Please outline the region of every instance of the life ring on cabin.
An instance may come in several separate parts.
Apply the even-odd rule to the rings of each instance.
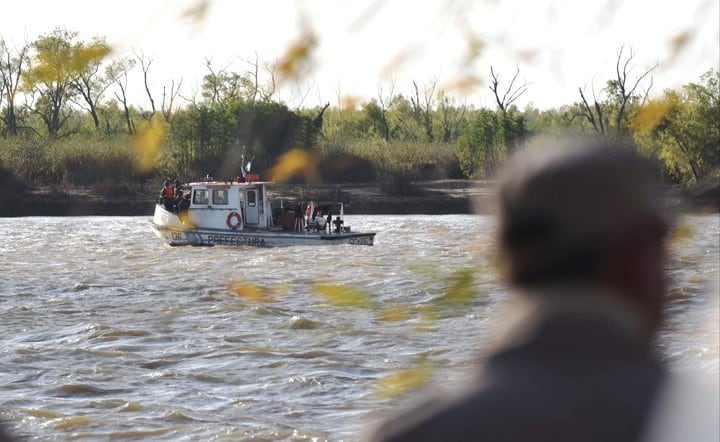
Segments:
[[[230,229],[235,230],[239,227],[242,223],[241,215],[237,212],[230,212],[227,217],[226,222],[227,225]],[[232,219],[236,219],[235,223]]]

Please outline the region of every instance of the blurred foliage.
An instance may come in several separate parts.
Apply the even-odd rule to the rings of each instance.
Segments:
[[[377,303],[370,294],[357,289],[346,286],[325,284],[315,284],[313,289],[323,300],[334,306],[341,307],[350,307],[372,309],[377,308]]]
[[[430,365],[427,360],[420,360],[413,367],[395,372],[378,380],[376,384],[376,395],[381,398],[391,398],[399,396],[413,390],[417,390],[423,387],[429,383],[433,374],[437,368]]]
[[[285,296],[287,291],[286,287],[280,285],[276,285],[271,288],[262,287],[248,280],[237,280],[231,281],[227,284],[227,290],[234,295],[239,297],[251,303],[272,303]]]
[[[465,312],[471,304],[480,295],[478,272],[478,268],[465,268],[452,271],[448,274],[441,272],[426,272],[419,268],[420,273],[430,280],[427,284],[437,287],[435,296],[420,304],[404,303],[396,301],[386,306],[376,295],[348,285],[325,283],[312,284],[312,294],[328,308],[365,310],[374,316],[375,320],[382,323],[399,323],[411,321],[416,323],[415,331],[429,333],[434,331],[438,320],[445,316],[441,312]],[[391,397],[403,394],[410,390],[418,388],[429,382],[435,369],[432,359],[421,357],[416,365],[406,370],[401,370],[379,380],[377,386],[377,395],[384,397]],[[235,280],[227,283],[228,292],[250,303],[268,303],[277,302],[281,296],[286,296],[288,288],[284,287],[265,288],[248,280]]]
[[[298,149],[293,149],[281,155],[277,162],[268,172],[268,178],[273,181],[278,182],[288,182],[292,177],[302,176],[306,180],[311,182],[319,180],[317,169],[318,162],[315,156],[306,150]]]
[[[134,144],[135,156],[134,169],[142,173],[152,170],[159,161],[160,153],[165,140],[167,129],[164,120],[158,115],[147,121],[141,122],[138,126]]]

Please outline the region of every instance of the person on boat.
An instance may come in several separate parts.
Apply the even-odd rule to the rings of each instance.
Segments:
[[[175,178],[173,182],[173,194],[176,199],[180,197],[181,190],[182,188],[182,184],[179,178]]]
[[[189,207],[190,202],[189,200],[190,196],[190,192],[184,193],[183,190],[179,190],[178,193],[178,197],[176,201],[176,206],[178,214],[179,213],[184,211],[188,209]]]
[[[161,191],[160,200],[167,211],[173,211],[174,207],[175,195],[175,190],[172,184],[171,180],[167,179],[164,183],[163,189]]]
[[[322,231],[326,230],[326,220],[323,215],[323,211],[320,209],[318,209],[315,216],[314,221],[315,227],[317,231]]]
[[[295,219],[295,223],[294,230],[297,231],[301,231],[305,230],[305,217],[303,216],[302,205],[301,203],[297,203],[295,206],[294,211],[296,217]]]
[[[577,139],[551,145],[527,147],[514,156],[502,177],[497,195],[499,261],[503,276],[511,290],[502,324],[483,364],[468,383],[454,391],[430,395],[415,406],[381,423],[364,438],[369,441],[462,441],[475,440],[538,441],[638,441],[647,433],[647,423],[668,374],[652,345],[662,323],[665,288],[663,265],[665,237],[671,222],[655,197],[657,190],[651,165],[631,148],[600,141]]]
[[[190,198],[191,194],[190,191],[186,191],[178,201],[176,205],[177,205],[177,210],[178,216],[183,224],[187,224],[188,218],[188,211],[190,204]]]
[[[325,229],[325,219],[322,214],[322,209],[317,209],[312,217],[307,219],[306,230],[311,231],[320,231]]]

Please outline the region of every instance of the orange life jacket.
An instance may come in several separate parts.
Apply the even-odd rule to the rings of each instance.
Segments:
[[[162,197],[167,198],[173,198],[174,196],[174,190],[172,186],[165,186],[162,191],[161,194]]]

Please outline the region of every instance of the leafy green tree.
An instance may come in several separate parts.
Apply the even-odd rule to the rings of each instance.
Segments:
[[[442,141],[446,143],[456,141],[460,134],[460,130],[462,123],[465,119],[465,115],[468,107],[464,105],[457,105],[454,98],[447,95],[441,92],[439,95],[438,104],[436,112],[436,118],[439,122],[440,129],[442,134]]]
[[[720,73],[711,70],[702,75],[699,83],[690,83],[684,86],[682,92],[666,91],[662,99],[652,101],[639,112],[633,121],[634,137],[639,146],[648,153],[655,155],[661,160],[670,174],[683,184],[691,184],[699,182],[706,175],[717,170],[720,165],[719,151],[720,139]]]
[[[207,104],[195,104],[192,108],[178,111],[171,124],[166,162],[171,165],[171,173],[190,173],[194,175],[209,173],[225,178],[239,175],[244,161],[252,161],[253,170],[263,172],[270,168],[282,154],[294,148],[310,149],[314,147],[320,128],[314,117],[291,111],[283,104],[259,101],[254,103],[237,100],[225,103]]]
[[[475,118],[462,133],[458,140],[458,155],[462,171],[467,177],[484,176],[492,172],[504,154],[505,149],[503,129],[496,113],[487,109],[480,109]]]
[[[369,128],[375,135],[386,141],[388,141],[390,137],[390,130],[387,118],[387,110],[380,106],[376,100],[374,98],[362,106],[362,110],[363,116],[366,121]]]
[[[201,88],[201,95],[204,102],[210,104],[221,103],[225,103],[238,100],[253,101],[254,95],[254,86],[249,77],[225,69],[217,70],[212,65],[211,60],[206,60],[206,66],[209,72],[203,78]]]

